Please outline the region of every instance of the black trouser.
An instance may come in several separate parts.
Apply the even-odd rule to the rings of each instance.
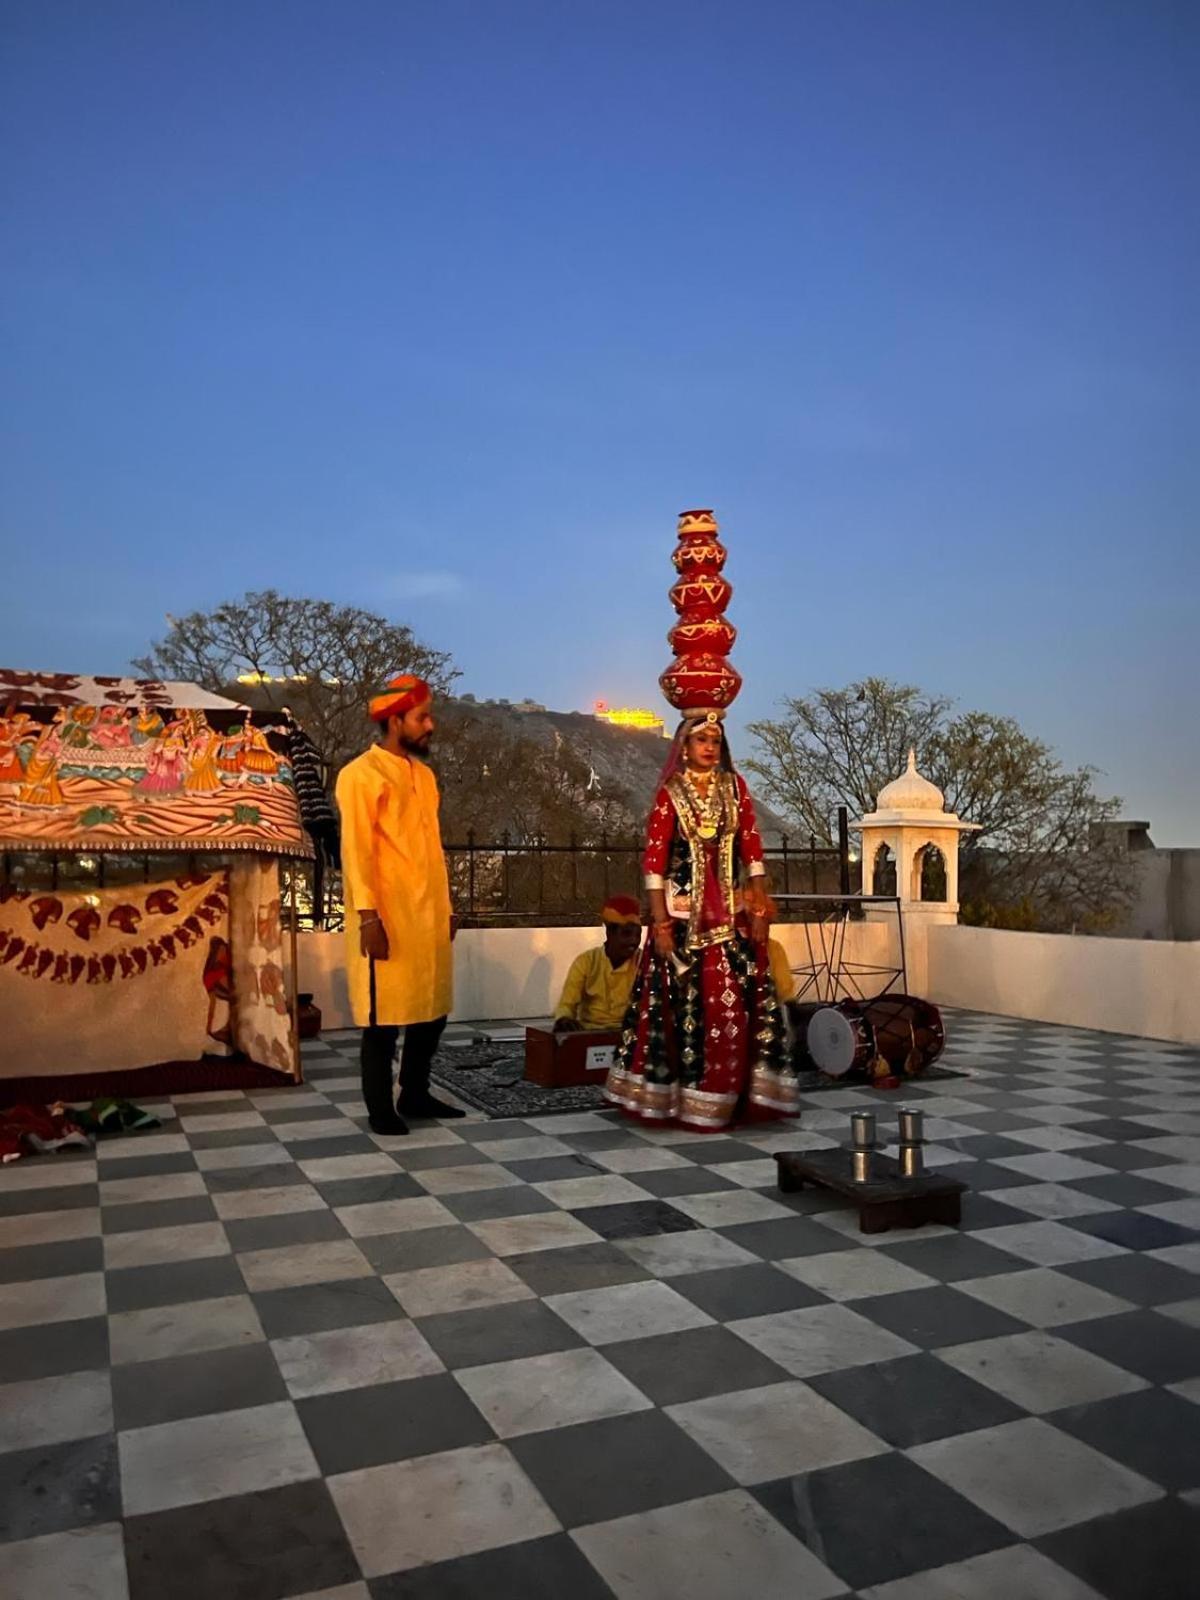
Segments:
[[[398,1026],[374,1025],[363,1029],[360,1053],[362,1095],[369,1117],[387,1119],[394,1114],[392,1069],[400,1030]],[[399,1110],[417,1109],[428,1094],[431,1064],[447,1019],[444,1015],[431,1021],[406,1025],[399,1077]]]

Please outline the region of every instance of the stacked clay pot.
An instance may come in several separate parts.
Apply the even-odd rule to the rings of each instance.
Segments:
[[[678,543],[672,558],[679,576],[669,595],[680,618],[667,637],[676,657],[659,679],[665,698],[683,716],[713,712],[722,717],[741,689],[741,676],[727,659],[737,633],[724,614],[733,590],[721,573],[728,555],[718,536],[718,526],[710,510],[703,509],[681,512],[678,525]]]

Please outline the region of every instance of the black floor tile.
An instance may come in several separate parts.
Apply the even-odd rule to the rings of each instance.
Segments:
[[[1037,1181],[1025,1173],[985,1160],[978,1160],[971,1165],[959,1168],[949,1165],[937,1171],[955,1176],[968,1183],[974,1192],[989,1193],[1032,1183]],[[1040,1153],[1027,1146],[1022,1151],[1026,1156]]]
[[[347,1121],[347,1135],[291,1142],[287,1146],[288,1152],[294,1161],[298,1162],[354,1155],[374,1155],[379,1153],[379,1149],[365,1133],[357,1133]]]
[[[945,1147],[977,1160],[991,1161],[1003,1157],[1023,1156],[1032,1153],[1029,1145],[995,1132],[961,1137],[945,1142]]]
[[[373,1600],[482,1600],[483,1596],[503,1600],[565,1600],[612,1600],[612,1592],[567,1534],[559,1534],[372,1580],[368,1587]]]
[[[493,1441],[493,1431],[456,1381],[448,1373],[363,1388],[348,1389],[297,1401],[296,1407],[323,1474],[329,1475]]]
[[[289,1162],[254,1167],[234,1168],[209,1171],[204,1174],[205,1187],[213,1194],[299,1185],[307,1185],[308,1180],[296,1166]]]
[[[259,1600],[279,1600],[359,1581],[361,1572],[324,1482],[313,1481],[129,1518],[124,1529],[130,1600]]]
[[[524,1184],[515,1187],[487,1189],[455,1195],[441,1196],[442,1202],[460,1221],[466,1222],[540,1213],[558,1208],[545,1196]]]
[[[98,1237],[0,1249],[0,1284],[23,1282],[37,1279],[72,1275],[103,1270],[103,1241]],[[3,1224],[0,1224],[0,1239],[4,1238]]]
[[[403,1170],[411,1172],[424,1171],[440,1168],[489,1163],[492,1158],[486,1154],[486,1147],[479,1147],[467,1142],[460,1142],[423,1148],[409,1149],[399,1139],[394,1150],[388,1150]]]
[[[586,1343],[558,1315],[534,1299],[475,1309],[420,1318],[417,1323],[420,1332],[446,1366],[452,1370],[582,1347]]]
[[[508,1447],[565,1527],[578,1527],[733,1489],[733,1481],[710,1456],[661,1411],[651,1410],[511,1439]]]
[[[296,1107],[272,1102],[255,1108],[271,1128],[286,1127],[302,1127],[303,1123],[327,1120],[330,1114],[327,1105],[319,1105]]]
[[[901,1454],[888,1454],[760,1486],[752,1492],[786,1528],[805,1543],[851,1588],[864,1588],[959,1561],[1013,1543],[1012,1533]]]
[[[766,1260],[779,1260],[806,1255],[841,1251],[847,1248],[847,1240],[833,1230],[822,1226],[799,1214],[793,1217],[736,1225],[718,1229],[722,1236]]]
[[[99,1191],[97,1183],[83,1183],[53,1187],[7,1191],[0,1188],[0,1217],[93,1208],[99,1206]]]
[[[1155,1167],[1175,1164],[1176,1158],[1150,1151],[1137,1144],[1108,1143],[1086,1147],[1085,1158],[1114,1171],[1144,1171]]]
[[[1116,1295],[1136,1305],[1147,1306],[1174,1302],[1193,1297],[1196,1293],[1196,1276],[1182,1269],[1137,1253],[1121,1255],[1062,1265],[1055,1270]]]
[[[559,1141],[578,1151],[585,1153],[598,1150],[627,1149],[645,1149],[646,1141],[630,1131],[627,1126],[617,1123],[606,1129],[574,1133],[554,1134]]]
[[[1167,1499],[1074,1526],[1035,1541],[1037,1549],[1096,1589],[1107,1600],[1194,1600],[1197,1586],[1196,1552],[1200,1549],[1200,1508],[1172,1499]]]
[[[943,1236],[881,1246],[885,1254],[907,1266],[945,1283],[965,1279],[1029,1269],[1028,1262],[968,1235],[943,1235]]]
[[[1069,1185],[1073,1190],[1104,1202],[1114,1208],[1147,1206],[1175,1201],[1181,1197],[1181,1191],[1131,1172],[1115,1172],[1107,1176],[1078,1180]]]
[[[651,1400],[662,1407],[792,1380],[791,1375],[723,1327],[711,1326],[605,1345],[602,1354]]]
[[[172,1227],[217,1220],[217,1213],[210,1198],[200,1195],[184,1198],[113,1205],[102,1207],[102,1228],[105,1236],[160,1227]]]
[[[377,1272],[383,1274],[400,1272],[435,1266],[443,1266],[487,1258],[492,1252],[466,1227],[452,1225],[358,1238],[355,1242]]]
[[[1200,1337],[1195,1329],[1152,1310],[1139,1310],[1119,1315],[1056,1327],[1054,1334],[1156,1384],[1168,1384],[1200,1376]]]
[[[354,1205],[378,1203],[391,1200],[425,1196],[428,1192],[421,1184],[397,1167],[394,1173],[324,1182],[314,1185],[322,1199],[332,1208],[340,1208]]]
[[[608,1174],[608,1170],[581,1153],[507,1162],[501,1164],[525,1184],[569,1180]]]
[[[748,1160],[763,1160],[763,1150],[737,1139],[715,1134],[707,1138],[701,1138],[694,1142],[675,1144],[669,1147],[673,1153],[701,1165],[720,1165]]]
[[[1026,1332],[1029,1325],[945,1284],[856,1300],[852,1309],[869,1320],[922,1348],[930,1349]]]
[[[1200,1421],[1196,1405],[1164,1390],[1154,1388],[1052,1413],[1046,1420],[1167,1489],[1179,1491],[1200,1487]]]
[[[663,1200],[650,1200],[573,1209],[571,1214],[604,1239],[618,1239],[650,1236],[698,1229],[701,1225]]]
[[[120,1431],[197,1416],[219,1413],[288,1399],[288,1394],[268,1344],[253,1343],[149,1362],[115,1367],[111,1373],[115,1424]]]
[[[238,1252],[281,1247],[297,1244],[344,1240],[347,1236],[345,1228],[331,1210],[321,1209],[249,1218],[228,1220],[225,1224],[226,1235],[232,1248]]]
[[[968,1192],[961,1197],[961,1231],[969,1233],[987,1228],[1025,1223],[1030,1220],[1029,1213],[1003,1202],[1004,1189],[990,1193],[980,1193]]]
[[[1161,1136],[1161,1130],[1131,1118],[1107,1117],[1080,1125],[1080,1131],[1106,1143],[1129,1143]]]
[[[335,1328],[356,1326],[403,1317],[403,1312],[385,1284],[378,1278],[361,1278],[307,1286],[287,1288],[257,1293],[252,1296],[267,1339],[306,1335]]]
[[[87,1439],[0,1453],[0,1543],[21,1540],[79,1527],[118,1520],[121,1514],[119,1475],[115,1435],[107,1434]]]
[[[1111,1211],[1092,1214],[1068,1219],[1068,1225],[1082,1232],[1135,1251],[1150,1251],[1192,1242],[1200,1236],[1196,1231],[1156,1217],[1143,1215],[1132,1211]]]
[[[641,1187],[658,1198],[669,1198],[676,1195],[691,1195],[729,1190],[739,1187],[726,1177],[701,1166],[690,1164],[685,1167],[673,1167],[635,1172],[627,1175]]]
[[[82,1371],[106,1369],[109,1363],[109,1337],[106,1317],[90,1318],[0,1331],[0,1383],[16,1382]]]
[[[231,1128],[193,1131],[188,1133],[188,1142],[193,1150],[230,1149],[262,1145],[272,1145],[277,1142],[269,1126],[261,1124],[243,1128]]]
[[[554,1294],[606,1287],[619,1284],[646,1280],[652,1276],[615,1244],[606,1242],[528,1253],[506,1258],[506,1264],[521,1277],[536,1294],[542,1297]]]
[[[103,1180],[171,1175],[198,1170],[195,1158],[190,1151],[156,1155],[126,1156],[116,1161],[101,1161],[99,1171]]]
[[[245,1283],[232,1255],[106,1272],[108,1312],[114,1313],[245,1293]]]
[[[1025,1413],[1008,1401],[929,1354],[919,1355],[822,1374],[807,1379],[810,1386],[887,1442],[901,1449],[1023,1418]]]
[[[675,1276],[667,1280],[670,1287],[719,1321],[723,1322],[827,1303],[826,1298],[791,1276],[764,1262]]]
[[[464,1141],[482,1146],[492,1143],[521,1138],[543,1137],[542,1131],[519,1119],[498,1119],[482,1122],[461,1122],[455,1130]]]

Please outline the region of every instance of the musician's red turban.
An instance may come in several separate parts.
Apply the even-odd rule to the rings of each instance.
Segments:
[[[369,716],[376,722],[385,722],[392,716],[402,717],[413,708],[432,698],[432,691],[427,682],[412,674],[402,674],[388,682],[384,688],[369,700]]]
[[[635,924],[640,926],[642,921],[641,909],[637,900],[627,895],[615,895],[606,900],[601,911],[601,922],[608,924]]]

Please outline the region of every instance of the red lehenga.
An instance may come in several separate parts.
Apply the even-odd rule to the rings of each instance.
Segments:
[[[728,768],[715,773],[708,800],[701,800],[678,759],[689,727],[684,723],[649,818],[643,865],[647,889],[664,889],[674,925],[675,955],[669,960],[656,955],[653,937],[646,940],[622,1035],[606,1085],[605,1096],[634,1118],[659,1125],[674,1122],[702,1133],[726,1128],[747,1107],[759,1114],[794,1115],[799,1111],[796,1073],[787,1056],[783,1018],[770,975],[766,944],[751,942],[739,909],[739,880],[764,874],[763,849],[750,794],[741,776]]]

